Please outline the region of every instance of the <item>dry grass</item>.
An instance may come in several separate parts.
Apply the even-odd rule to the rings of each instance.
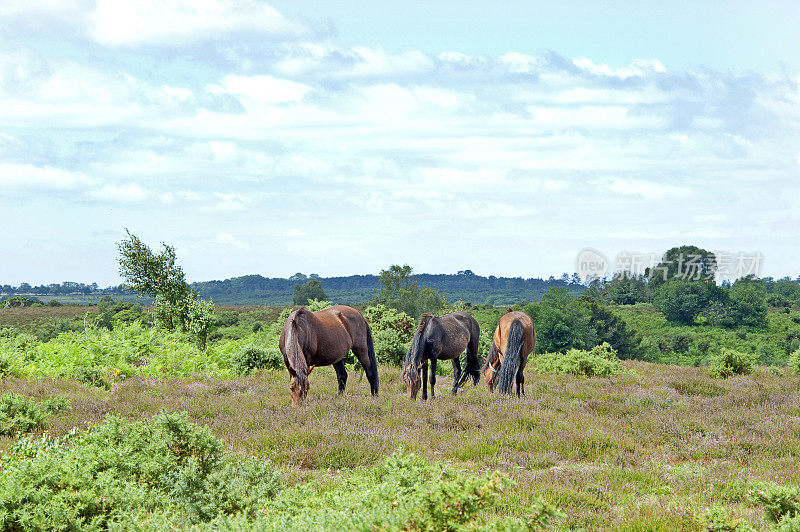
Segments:
[[[52,322],[61,319],[74,319],[81,318],[85,315],[87,311],[93,314],[97,314],[97,306],[64,306],[60,307],[33,307],[4,309],[0,308],[0,328],[8,326],[14,327],[23,328],[39,323]]]
[[[87,388],[75,382],[60,380],[23,381],[10,379],[0,381],[0,392],[14,391],[43,399],[59,394],[70,399],[72,407],[50,418],[50,432],[56,434],[102,420],[108,412],[117,412],[134,420],[163,410],[187,410],[194,421],[212,428],[232,448],[277,462],[290,482],[334,474],[339,469],[371,464],[400,446],[434,459],[447,460],[466,470],[501,469],[518,482],[495,511],[500,515],[520,513],[538,497],[556,505],[568,516],[558,524],[591,529],[640,530],[700,530],[699,516],[706,507],[719,506],[757,526],[763,526],[762,509],[749,501],[748,493],[760,480],[797,485],[800,450],[800,379],[792,376],[778,377],[764,371],[723,381],[709,379],[701,369],[628,362],[631,374],[609,380],[527,373],[527,398],[510,400],[469,385],[459,397],[448,396],[449,378],[439,377],[435,401],[410,403],[404,393],[395,368],[381,368],[381,397],[369,398],[366,380],[351,372],[345,396],[337,398],[335,374],[331,368],[317,368],[311,376],[312,387],[307,403],[298,409],[290,406],[286,372],[277,371],[231,380],[196,379],[158,380],[130,379],[110,391]],[[0,437],[0,449],[11,441]]]

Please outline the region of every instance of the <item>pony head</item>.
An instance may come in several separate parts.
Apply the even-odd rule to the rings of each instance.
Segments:
[[[296,406],[299,406],[306,397],[309,389],[309,382],[306,376],[301,378],[297,375],[292,375],[290,382],[290,391],[292,403]]]
[[[406,385],[410,400],[415,400],[420,388],[422,384],[422,379],[420,375],[420,371],[422,367],[422,359],[425,343],[423,336],[424,331],[429,319],[433,317],[431,314],[426,313],[421,316],[420,322],[414,335],[412,343],[408,350],[404,364],[402,378]]]
[[[490,391],[494,391],[495,381],[500,366],[498,352],[493,340],[492,342],[489,353],[486,358],[482,367],[481,370],[486,380],[487,386]]]

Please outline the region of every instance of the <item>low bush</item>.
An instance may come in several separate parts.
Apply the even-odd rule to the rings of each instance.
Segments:
[[[755,355],[724,348],[713,359],[709,371],[709,375],[715,378],[726,378],[735,375],[742,375],[751,373],[755,362]]]
[[[568,374],[590,376],[610,377],[619,373],[623,370],[616,352],[609,344],[605,342],[588,350],[570,349],[565,354],[557,353],[548,353],[540,355],[533,360],[534,369],[541,373]]]
[[[787,365],[794,374],[800,374],[800,348],[796,349],[790,356],[787,361]]]
[[[249,346],[244,349],[233,354],[230,360],[231,368],[233,372],[239,375],[247,375],[259,369],[274,369],[279,368],[284,365],[283,357],[279,350],[274,348],[261,349],[253,346]]]
[[[794,487],[787,487],[774,484],[770,484],[763,486],[761,490],[756,491],[754,497],[756,501],[764,505],[765,515],[767,521],[771,523],[780,523],[786,518],[800,517],[800,488]]]
[[[282,490],[279,478],[268,463],[223,452],[223,444],[207,429],[188,422],[186,414],[163,413],[146,420],[131,423],[114,414],[82,434],[74,430],[61,439],[23,437],[4,455],[0,464],[0,530],[139,529],[172,530],[197,526],[219,530],[450,530],[482,529],[491,530],[533,530],[545,526],[552,517],[560,515],[553,506],[540,502],[521,519],[507,519],[484,526],[480,513],[495,506],[503,489],[512,482],[497,473],[474,476],[399,450],[376,466]]]
[[[109,416],[105,422],[82,434],[73,431],[62,439],[22,439],[4,456],[0,478],[0,530],[103,529],[115,524],[122,529],[132,520],[150,513],[167,514],[181,521],[197,522],[208,521],[220,515],[239,515],[252,518],[256,509],[279,491],[278,477],[267,464],[251,459],[223,454],[222,445],[208,430],[189,423],[185,414],[164,414],[132,424],[117,416]]]
[[[45,418],[50,414],[67,407],[67,402],[62,398],[56,398],[39,403],[17,393],[11,393],[0,396],[0,436],[11,436],[17,434],[30,432],[34,430],[46,428]]]
[[[407,314],[381,304],[376,304],[366,308],[364,314],[372,332],[376,356],[379,363],[401,366],[413,334],[415,324],[413,319]]]

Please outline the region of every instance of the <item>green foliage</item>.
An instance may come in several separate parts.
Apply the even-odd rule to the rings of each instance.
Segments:
[[[618,354],[620,359],[648,359],[646,351],[641,347],[642,335],[630,328],[622,317],[614,313],[608,308],[591,301],[588,305],[591,326],[594,330],[594,336],[599,344],[607,341]]]
[[[787,365],[790,369],[795,375],[800,375],[800,348],[796,349],[790,356],[787,361]]]
[[[354,471],[332,485],[306,484],[287,489],[267,505],[252,525],[255,530],[388,530],[451,531],[476,529],[481,511],[492,508],[510,482],[498,473],[476,476],[453,472],[441,464],[429,462],[423,458],[399,450],[372,469]],[[551,507],[545,507],[535,515],[539,522],[556,513]],[[242,529],[244,524],[240,518],[229,523],[227,529]]]
[[[5,306],[6,302],[8,303],[10,308],[17,308],[23,305],[28,308],[33,307],[41,307],[45,305],[39,300],[35,298],[31,298],[22,296],[15,296],[6,299],[0,300],[0,310]]]
[[[205,348],[208,334],[214,322],[214,309],[212,301],[198,300],[196,292],[189,287],[182,268],[176,264],[175,248],[164,243],[162,252],[156,254],[136,236],[126,230],[128,237],[118,244],[119,258],[119,274],[125,281],[123,288],[156,298],[155,312],[158,323],[169,330],[179,327],[183,332],[188,331],[194,334],[200,347]]]
[[[409,266],[392,265],[388,270],[381,270],[378,282],[377,293],[374,303],[381,304],[405,313],[415,318],[419,318],[423,313],[435,313],[445,305],[445,300],[437,290],[426,286],[419,286],[416,281],[412,281],[411,276],[413,269]]]
[[[666,251],[660,263],[655,267],[646,269],[645,274],[652,288],[656,289],[663,284],[675,280],[704,282],[713,280],[717,267],[717,261],[714,253],[698,247],[689,245],[683,245]]]
[[[590,377],[596,376],[603,377],[611,377],[624,371],[616,352],[609,344],[605,343],[596,346],[589,350],[569,349],[566,354],[556,353],[548,353],[540,355],[533,360],[533,366],[536,371],[542,373],[583,375]]]
[[[206,522],[220,515],[236,515],[252,518],[257,508],[275,495],[279,488],[278,478],[268,465],[258,461],[222,454],[223,445],[208,430],[189,423],[185,414],[164,413],[144,421],[130,423],[117,416],[109,416],[104,423],[81,435],[74,431],[61,441],[44,437],[39,440],[22,439],[4,456],[0,476],[0,528],[7,530],[27,529],[54,530],[88,529],[95,530],[130,522],[133,517],[159,512],[184,520]]]
[[[709,375],[715,378],[726,378],[735,375],[749,374],[752,370],[755,363],[755,357],[750,354],[723,348],[718,355],[713,358],[712,363],[709,369]]]
[[[311,312],[314,312],[326,309],[333,305],[333,303],[324,299],[319,299],[313,298],[307,301],[306,306]]]
[[[705,283],[700,281],[688,281],[681,279],[675,279],[658,286],[654,292],[653,304],[665,316],[668,321],[685,325],[692,324],[697,316],[705,309],[709,302],[708,289]]]
[[[293,305],[307,305],[310,300],[327,300],[328,296],[323,289],[321,281],[317,279],[312,279],[303,284],[295,284],[293,291]]]
[[[67,407],[67,402],[61,398],[55,398],[39,403],[19,394],[11,393],[0,396],[0,436],[10,436],[45,428],[45,418],[51,413],[56,412]]]
[[[731,287],[728,294],[730,311],[722,325],[733,326],[764,327],[767,323],[766,289],[763,283],[757,280],[746,278],[737,280]]]
[[[403,312],[382,304],[375,304],[365,308],[364,315],[372,331],[376,358],[379,363],[401,366],[412,337],[415,323],[411,316]]]
[[[230,360],[231,368],[234,373],[240,375],[247,375],[259,369],[276,369],[284,366],[283,357],[279,350],[274,348],[261,349],[251,346],[235,353]]]
[[[774,484],[767,484],[755,493],[755,500],[764,505],[765,511],[765,516],[768,522],[773,523],[779,523],[785,518],[792,518],[800,516],[800,488],[794,487],[787,487]]]
[[[533,319],[537,335],[536,351],[540,353],[553,352],[563,352],[573,348],[581,349],[586,348],[596,343],[596,333],[590,325],[590,313],[588,309],[582,302],[575,299],[566,288],[552,288],[543,298],[541,303],[526,305],[525,310]]]
[[[737,518],[732,518],[724,508],[719,507],[715,507],[706,510],[701,518],[707,532],[753,532],[754,530],[749,524]]]

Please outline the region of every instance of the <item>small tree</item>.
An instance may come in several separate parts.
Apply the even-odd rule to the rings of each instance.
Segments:
[[[142,293],[156,299],[156,318],[161,325],[170,330],[178,327],[195,335],[201,345],[205,347],[207,335],[213,323],[213,302],[198,300],[197,294],[187,283],[182,268],[176,264],[175,248],[162,242],[163,250],[157,255],[139,238],[126,229],[127,238],[118,243],[119,257],[119,273],[124,280],[123,289]]]
[[[307,305],[310,300],[317,300],[324,301],[328,299],[328,297],[323,288],[320,280],[316,279],[312,279],[303,284],[297,284],[294,286],[293,305]]]
[[[674,279],[661,285],[655,290],[653,303],[656,308],[663,313],[668,321],[686,325],[692,324],[697,316],[706,308],[709,302],[708,286],[703,281],[686,281],[678,279]]]
[[[374,302],[398,310],[416,318],[426,312],[436,313],[445,304],[445,300],[437,290],[429,287],[421,287],[411,277],[413,270],[409,265],[392,265],[389,269],[381,271],[376,290],[377,296]]]
[[[536,351],[540,353],[551,352],[564,352],[572,348],[585,349],[596,343],[596,333],[590,323],[590,313],[586,306],[571,295],[566,287],[552,287],[549,292],[544,295],[541,303],[534,303],[525,307],[525,311],[534,319],[537,335]]]

